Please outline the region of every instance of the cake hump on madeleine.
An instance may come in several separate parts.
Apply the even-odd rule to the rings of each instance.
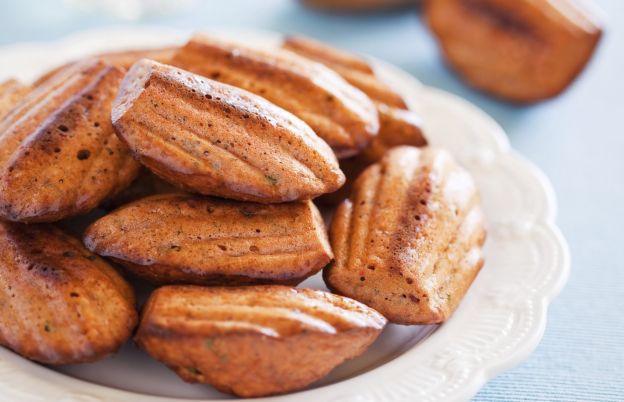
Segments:
[[[125,77],[113,106],[112,119],[117,133],[128,145],[142,164],[164,179],[184,189],[199,193],[246,201],[268,202],[282,202],[312,198],[321,194],[334,191],[344,183],[344,177],[329,146],[303,121],[263,98],[241,89],[150,60],[144,59],[135,64]]]
[[[92,362],[117,351],[130,336],[137,322],[134,293],[131,287],[108,263],[91,253],[76,239],[50,225],[24,225],[6,222],[0,222],[0,333],[0,344],[29,359],[46,364],[70,364]]]
[[[232,288],[185,286],[168,286],[157,289],[151,296],[144,308],[140,324],[135,337],[136,343],[149,354],[172,369],[185,381],[211,384],[221,391],[244,397],[255,397],[283,393],[300,389],[328,374],[336,366],[363,353],[379,335],[387,320],[379,313],[354,300],[322,291],[271,285]]]
[[[470,174],[456,163],[448,152],[435,149],[402,146],[389,150],[381,161],[367,168],[355,182],[350,198],[344,201],[337,210],[330,228],[330,239],[336,260],[323,271],[325,281],[332,290],[360,301],[376,309],[392,322],[402,324],[430,324],[444,322],[456,308],[483,264],[482,251],[485,233],[478,192]]]
[[[0,122],[0,218],[7,220],[25,222],[51,222],[87,212],[96,207],[102,200],[126,187],[138,173],[139,165],[132,158],[126,147],[115,135],[110,121],[111,107],[123,75],[120,69],[100,60],[88,59],[63,69],[27,94]]]
[[[330,145],[339,158],[351,156],[358,153],[378,133],[379,123],[374,104],[364,93],[351,85],[329,68],[301,57],[291,52],[278,49],[259,49],[224,41],[205,34],[195,34],[188,43],[177,51],[172,60],[172,64],[201,75],[248,90],[263,97],[296,115],[312,127],[314,131]]]
[[[296,284],[321,270],[333,257],[321,215],[311,201],[274,204],[248,203],[183,194],[169,194],[149,197],[127,205],[94,222],[85,232],[84,243],[92,251],[115,260],[137,275],[154,283],[181,283],[235,285],[266,283]]]

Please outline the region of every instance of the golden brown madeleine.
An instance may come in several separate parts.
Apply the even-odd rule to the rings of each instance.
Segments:
[[[129,146],[140,161],[158,175],[173,184],[194,192],[247,201],[268,202],[282,202],[310,198],[338,189],[344,182],[344,177],[330,148],[300,119],[260,97],[238,88],[224,84],[169,66],[144,59],[132,67],[125,78],[113,107],[113,123],[118,134]]]
[[[151,59],[163,63],[169,63],[177,48],[173,47],[163,47],[165,48],[144,49],[126,50],[102,53],[90,57],[93,58],[98,58],[116,66],[126,70],[130,68],[134,63],[143,58]],[[74,64],[77,61],[72,61],[55,68],[45,73],[34,82],[34,87],[39,85],[62,69]]]
[[[0,123],[0,215],[3,219],[26,222],[49,222],[84,213],[94,208],[105,198],[128,186],[138,171],[139,165],[131,157],[128,150],[114,133],[110,120],[111,106],[123,74],[118,68],[97,60],[88,60],[63,70],[40,86],[32,90]]]
[[[339,158],[351,156],[359,152],[378,133],[379,123],[374,104],[364,93],[350,85],[332,70],[318,63],[312,62],[291,52],[276,49],[271,51],[255,49],[236,44],[225,42],[203,34],[197,34],[176,53],[172,60],[172,64],[201,75],[248,90],[263,97],[294,114],[310,125],[314,131],[330,145]]]
[[[426,18],[441,47],[444,56],[450,65],[470,84],[479,89],[510,101],[528,103],[556,96],[568,86],[582,70],[592,55],[602,33],[601,23],[577,0],[557,0],[545,1],[523,0],[431,0],[426,3]]]
[[[87,251],[79,241],[50,225],[28,225],[0,222],[0,336],[0,343],[27,358],[47,364],[70,364],[96,361],[117,350],[130,336],[137,322],[133,290],[115,270],[103,260]]]
[[[221,391],[244,397],[253,397],[283,393],[300,389],[328,374],[336,366],[363,353],[375,340],[386,324],[386,319],[374,310],[353,300],[321,291],[272,285],[232,288],[211,288],[192,286],[168,286],[157,289],[151,296],[144,308],[135,340],[142,349],[172,369],[185,381],[211,384]]]
[[[167,194],[147,198],[125,206],[94,222],[85,232],[84,241],[88,249],[100,255],[114,259],[135,274],[154,283],[181,283],[234,285],[260,283],[296,284],[323,268],[333,257],[322,218],[312,201],[276,204],[247,203],[182,194]]]
[[[366,60],[357,56],[332,47],[324,43],[308,38],[300,36],[289,36],[284,39],[282,47],[287,50],[291,51],[305,57],[323,64],[334,70],[350,83],[364,92],[373,100],[401,109],[407,109],[407,105],[401,96],[376,76],[373,69]]]
[[[0,119],[10,111],[32,88],[28,85],[23,84],[15,79],[10,79],[0,83]]]
[[[360,301],[379,311],[392,322],[402,324],[431,324],[445,321],[454,311],[483,264],[482,250],[485,234],[477,189],[471,176],[454,162],[451,155],[444,151],[403,146],[391,149],[381,161],[365,170],[355,183],[351,197],[340,205],[334,217],[330,231],[330,238],[336,261],[323,271],[325,281],[331,289]]]

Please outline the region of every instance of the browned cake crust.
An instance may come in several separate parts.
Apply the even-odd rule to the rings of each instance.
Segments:
[[[339,293],[356,299],[378,310],[392,322],[402,324],[429,324],[444,322],[454,311],[483,264],[482,250],[485,234],[477,189],[470,175],[455,163],[446,151],[405,147],[391,149],[380,162],[367,168],[355,183],[350,199],[343,202],[335,214],[330,231],[330,238],[336,261],[324,270],[324,279],[328,286]]]
[[[94,58],[98,58],[125,70],[129,69],[135,62],[143,58],[151,59],[163,63],[168,64],[170,61],[177,48],[173,47],[164,47],[166,48],[142,49],[129,50],[101,53],[90,57]],[[61,66],[55,68],[45,73],[34,82],[33,86],[38,86],[62,69],[66,68],[77,61],[72,61]]]
[[[345,361],[363,353],[380,333],[387,321],[380,314],[362,304],[347,298],[321,291],[280,286],[260,286],[236,288],[206,288],[191,286],[166,286],[155,291],[145,306],[135,340],[140,347],[175,371],[185,381],[211,384],[221,391],[244,397],[254,397],[283,393],[300,389],[328,374],[330,370]]]
[[[403,145],[408,145],[418,147],[422,147],[427,145],[427,141],[422,130],[422,120],[420,116],[411,111],[395,108],[378,102],[377,106],[381,123],[379,135],[365,148],[361,154],[356,156],[360,163],[367,165],[379,161],[390,148]]]
[[[0,83],[0,120],[4,116],[32,89],[29,85],[25,85],[14,79],[10,79]]]
[[[247,201],[268,202],[280,202],[311,198],[338,189],[344,182],[344,177],[330,148],[302,120],[260,97],[243,90],[172,67],[144,59],[133,66],[122,83],[119,95],[114,104],[112,118],[117,133],[129,146],[140,161],[158,175],[173,184],[194,192]]]
[[[50,222],[87,212],[97,206],[103,199],[127,186],[135,176],[140,166],[132,159],[127,149],[115,135],[110,121],[111,105],[123,74],[118,68],[97,60],[88,60],[63,70],[40,86],[31,91],[0,123],[0,215],[3,219],[25,222]]]
[[[339,158],[351,156],[362,150],[378,132],[379,124],[375,106],[367,96],[357,89],[350,85],[337,74],[324,66],[310,61],[293,53],[277,49],[272,51],[253,49],[241,45],[224,42],[203,34],[197,34],[176,53],[172,60],[172,64],[201,75],[243,88],[261,96],[291,112],[310,125],[314,131],[330,145]]]
[[[334,70],[352,85],[358,88],[368,95],[371,99],[399,109],[407,109],[407,105],[400,95],[376,76],[373,69],[366,60],[357,56],[335,48],[316,40],[300,36],[289,36],[284,39],[282,47],[287,50],[291,51],[305,57],[323,64]]]
[[[266,205],[179,194],[169,194],[150,197],[125,206],[93,223],[85,232],[84,242],[88,249],[115,260],[137,275],[154,283],[230,284],[274,283],[296,284],[323,268],[333,257],[322,218],[312,201]]]
[[[0,222],[0,326],[0,343],[27,358],[47,364],[70,364],[96,361],[117,350],[129,338],[137,320],[133,290],[114,269],[103,260],[87,251],[80,242],[54,227],[47,225],[24,225]]]
[[[428,23],[438,40],[447,62],[470,84],[479,89],[507,100],[523,103],[534,102],[555,96],[565,89],[583,69],[591,57],[602,34],[601,23],[583,7],[580,1],[572,0],[535,1],[531,0],[435,0],[426,2],[425,15]]]

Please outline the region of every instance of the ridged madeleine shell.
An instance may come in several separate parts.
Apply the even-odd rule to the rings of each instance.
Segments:
[[[131,157],[127,149],[115,135],[110,121],[111,105],[123,75],[120,69],[98,60],[87,60],[62,70],[31,92],[0,121],[0,215],[3,219],[26,222],[49,222],[84,213],[94,208],[105,198],[127,186],[138,172],[138,165]]]
[[[32,88],[28,85],[23,84],[15,79],[10,79],[0,83],[0,119],[10,111]]]
[[[87,251],[80,242],[54,227],[45,225],[28,225],[0,222],[0,333],[0,343],[27,358],[47,364],[70,364],[96,361],[117,350],[129,338],[137,320],[133,290],[115,270],[103,260]]]
[[[355,183],[351,197],[340,205],[331,224],[330,239],[336,260],[324,270],[324,280],[332,290],[360,301],[378,310],[392,322],[402,324],[431,324],[445,321],[454,311],[483,264],[482,247],[485,237],[483,217],[475,184],[469,173],[459,166],[446,151],[424,148],[398,147],[389,151],[380,162],[367,168]]]
[[[129,146],[140,161],[158,175],[175,185],[194,192],[247,201],[268,202],[280,202],[311,198],[338,189],[344,182],[344,177],[330,148],[302,120],[260,97],[243,90],[172,67],[144,59],[133,66],[126,76],[113,108],[113,123],[118,134]]]
[[[145,305],[135,340],[140,347],[175,371],[185,381],[211,384],[221,391],[245,397],[254,397],[288,392],[302,388],[324,376],[337,365],[364,352],[380,333],[386,323],[385,318],[373,310],[353,300],[318,290],[300,289],[274,285],[236,288],[207,288],[191,286],[169,286],[157,289]]]
[[[248,90],[263,97],[294,114],[310,125],[314,131],[330,145],[339,158],[351,156],[359,152],[377,133],[380,126],[373,102],[365,94],[348,83],[332,70],[318,63],[312,62],[291,52],[278,49],[270,50],[260,50],[222,41],[207,35],[197,34],[176,53],[172,60],[172,64],[201,75]]]
[[[273,283],[296,284],[322,269],[333,258],[322,217],[311,201],[276,204],[245,203],[183,194],[170,194],[150,197],[125,206],[96,221],[86,230],[84,240],[86,247],[100,255],[114,259],[135,274],[154,283],[228,284]]]

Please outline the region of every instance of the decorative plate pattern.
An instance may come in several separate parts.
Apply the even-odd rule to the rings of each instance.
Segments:
[[[473,105],[449,93],[422,85],[407,73],[375,59],[376,69],[407,98],[411,106],[423,116],[427,133],[432,145],[448,148],[476,178],[481,191],[488,227],[485,266],[454,316],[443,326],[400,327],[390,325],[373,349],[365,355],[336,369],[329,378],[302,392],[259,400],[359,402],[378,401],[441,401],[470,399],[488,379],[525,359],[537,345],[544,331],[548,303],[564,285],[569,271],[569,256],[565,241],[554,223],[556,208],[554,194],[548,181],[538,169],[511,149],[503,131],[493,120]],[[189,401],[178,397],[221,399],[226,397],[200,385],[185,385],[152,361],[132,362],[145,358],[127,345],[118,356],[96,365],[70,366],[56,370],[30,362],[0,347],[0,401],[110,402]],[[188,34],[159,28],[92,30],[53,43],[21,44],[0,48],[0,80],[11,76],[30,81],[49,68],[85,54],[121,48],[160,46],[182,42]],[[281,39],[279,34],[257,31],[220,33],[231,39],[261,46],[274,46]],[[170,390],[167,381],[177,381],[176,385],[190,392]],[[323,287],[318,277],[304,284],[314,287]],[[140,372],[155,367],[148,375],[139,376]]]

